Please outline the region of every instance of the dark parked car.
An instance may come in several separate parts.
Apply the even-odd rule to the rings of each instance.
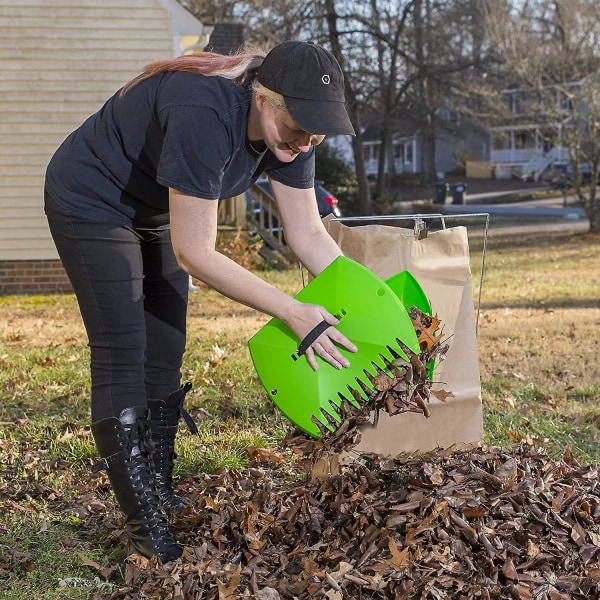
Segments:
[[[315,190],[319,212],[321,217],[324,217],[330,214],[332,214],[337,217],[342,216],[338,204],[338,200],[331,192],[324,188],[321,181],[315,181]],[[267,179],[260,179],[255,183],[258,185],[269,194],[272,195],[269,183]]]
[[[553,188],[562,189],[572,186],[574,178],[573,175],[573,168],[571,162],[555,162],[549,167],[549,171],[545,179],[546,179]],[[584,185],[589,185],[591,181],[591,170],[588,163],[582,162],[579,166],[583,186]]]

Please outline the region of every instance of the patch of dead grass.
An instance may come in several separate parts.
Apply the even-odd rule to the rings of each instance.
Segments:
[[[482,379],[489,381],[497,377],[530,383],[543,387],[551,386],[566,391],[573,387],[584,388],[597,385],[600,380],[600,368],[597,358],[600,353],[600,308],[506,308],[484,309],[480,316],[478,341],[481,375]]]

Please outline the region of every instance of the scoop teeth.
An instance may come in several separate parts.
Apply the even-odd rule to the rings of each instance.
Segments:
[[[393,371],[394,367],[394,366],[393,362],[388,359],[385,355],[381,354],[379,355],[383,363],[388,371]]]
[[[373,361],[372,361],[371,365],[372,364],[375,370],[377,376],[378,375],[387,375],[387,374],[378,364]]]
[[[401,356],[395,349],[388,345],[386,348],[389,352],[393,359],[397,359],[401,358]],[[398,341],[400,340],[396,339],[397,342],[400,342]]]
[[[353,404],[358,407],[367,402],[368,402],[368,395],[366,398],[357,390],[351,386],[347,385],[348,390],[350,393],[354,402]]]
[[[382,376],[391,379],[402,375],[402,370],[406,362],[405,358],[389,344],[384,347],[389,356],[385,353],[379,353],[378,360],[371,360],[371,368],[363,368],[363,375],[355,377],[356,386],[347,384],[347,392],[337,392],[338,399],[329,399],[322,403],[319,409],[320,414],[312,415],[312,422],[317,426],[322,437],[335,433],[348,417],[357,415],[368,406],[378,392],[377,381],[381,382]],[[405,346],[397,337],[396,342],[400,349],[403,354]]]
[[[395,340],[398,346],[405,355],[410,355],[411,351],[409,347],[401,340],[397,337]],[[402,356],[397,357],[402,359]]]
[[[336,405],[341,409],[345,415],[355,410],[361,406],[359,405],[357,406],[353,398],[340,392],[338,392],[338,396],[341,402],[341,405]]]
[[[369,400],[370,397],[373,393],[373,389],[368,386],[361,378],[357,377],[355,379],[362,391]]]
[[[321,438],[322,438],[335,431],[335,428],[334,428],[328,424],[322,422],[316,415],[312,415],[311,419],[312,423],[316,426],[320,434]]]
[[[375,376],[370,373],[367,369],[363,369],[363,372],[364,374],[371,384],[374,384],[375,378]]]
[[[357,397],[353,395],[352,399],[338,391],[339,403],[331,399],[326,402],[325,405],[320,407],[321,414],[323,415],[326,420],[327,424],[337,428],[349,415],[351,415],[361,408],[360,403],[353,398]],[[354,393],[360,398],[363,403],[366,402],[355,389]],[[351,393],[353,392],[352,388],[348,386]]]
[[[340,394],[339,395],[342,400],[341,406],[334,401],[330,399],[328,403],[333,413],[341,420],[345,419],[346,408],[344,405],[345,398]]]
[[[402,358],[396,353],[390,353],[394,359],[391,361],[381,353],[380,356],[387,370],[395,377],[400,378],[404,376],[406,367],[406,361]],[[394,354],[396,355],[394,358]]]
[[[337,416],[337,413],[329,411],[331,410],[322,406],[320,410],[327,424],[333,428],[334,431],[341,423],[342,419]]]

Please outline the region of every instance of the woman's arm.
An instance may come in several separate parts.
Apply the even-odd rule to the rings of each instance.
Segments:
[[[343,253],[326,230],[319,214],[314,188],[306,189],[292,188],[274,180],[270,180],[270,185],[277,204],[278,212],[282,222],[287,243],[295,255],[314,277]]]
[[[318,324],[324,320],[334,326],[339,321],[322,307],[300,302],[251,273],[227,257],[215,250],[217,231],[217,201],[192,197],[170,189],[170,212],[172,243],[175,254],[181,267],[194,277],[205,282],[218,291],[241,303],[283,320],[301,340]],[[316,370],[315,352],[323,359],[337,368],[348,366],[348,362],[336,347],[336,343],[351,351],[355,351],[355,346],[333,327],[329,327],[312,345],[306,354],[310,365]]]

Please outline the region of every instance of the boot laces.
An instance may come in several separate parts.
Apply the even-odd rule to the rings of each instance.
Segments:
[[[155,542],[160,553],[167,548],[175,543],[168,522],[167,516],[163,509],[159,494],[156,487],[149,457],[149,453],[156,447],[150,436],[150,424],[144,420],[138,420],[135,426],[131,428],[127,442],[131,465],[131,469],[136,471],[138,486],[142,497],[146,500],[140,508],[149,521],[149,534]]]

